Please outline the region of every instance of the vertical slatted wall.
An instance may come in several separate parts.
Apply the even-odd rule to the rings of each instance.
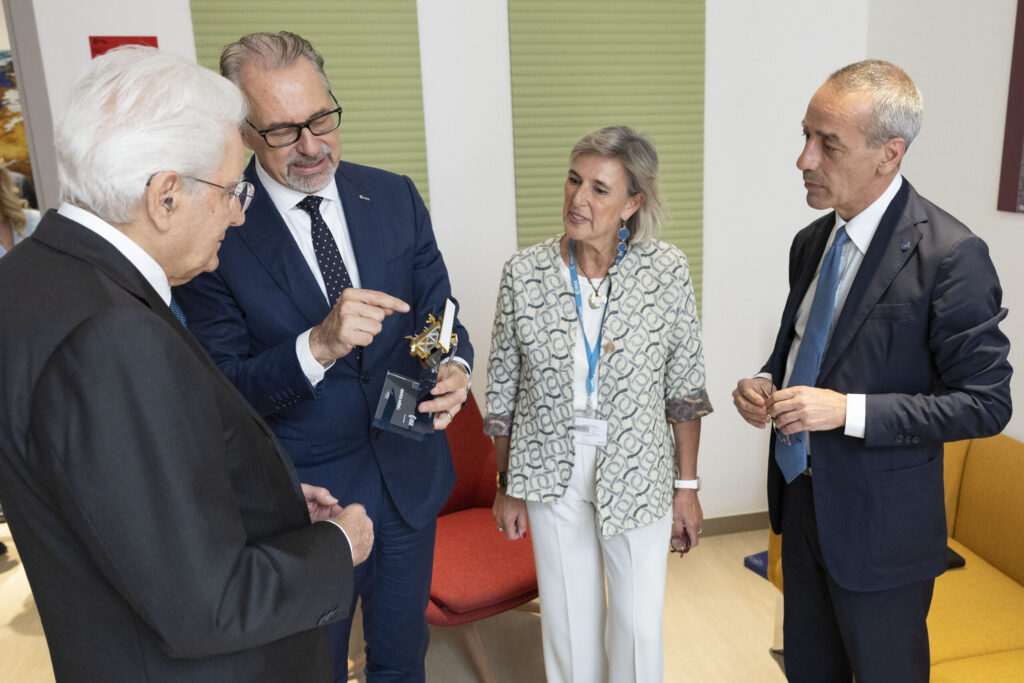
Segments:
[[[562,189],[571,148],[583,134],[607,125],[627,124],[650,138],[659,152],[660,182],[670,214],[660,237],[681,247],[689,258],[697,299],[701,302],[705,0],[508,0],[509,11],[515,169],[519,244],[521,248],[561,232]]]

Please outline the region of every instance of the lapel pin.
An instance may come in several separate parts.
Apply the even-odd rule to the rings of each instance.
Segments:
[[[910,242],[908,241],[904,241],[901,245],[901,250],[903,251],[907,251],[910,247]]]
[[[360,194],[359,196],[358,194],[360,200],[370,201],[370,198],[364,195]]]
[[[612,341],[607,341],[603,346],[603,351],[606,353],[612,353],[615,349],[615,345]]]

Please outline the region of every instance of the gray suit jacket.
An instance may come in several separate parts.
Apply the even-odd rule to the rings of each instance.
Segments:
[[[36,599],[58,681],[327,681],[332,675],[325,623],[346,613],[352,593],[352,560],[345,537],[332,524],[311,524],[293,468],[266,425],[223,376],[136,269],[108,243],[76,223],[50,211],[34,234],[0,262],[0,473],[0,496]]]

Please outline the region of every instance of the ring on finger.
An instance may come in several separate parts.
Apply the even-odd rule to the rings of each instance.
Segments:
[[[446,410],[445,412],[447,413],[450,419],[450,421],[454,420],[454,415],[451,410]]]

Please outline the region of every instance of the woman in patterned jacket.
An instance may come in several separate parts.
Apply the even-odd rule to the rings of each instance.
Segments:
[[[504,266],[497,303],[488,373],[486,432],[493,436],[498,456],[499,489],[493,507],[498,528],[509,540],[525,537],[529,517],[543,609],[543,638],[547,681],[662,681],[662,619],[668,540],[677,552],[697,545],[702,521],[697,463],[701,418],[712,411],[706,392],[701,336],[686,256],[677,248],[654,238],[663,213],[657,181],[657,153],[647,140],[627,127],[609,127],[584,136],[573,149],[564,189],[563,234],[514,254]]]

